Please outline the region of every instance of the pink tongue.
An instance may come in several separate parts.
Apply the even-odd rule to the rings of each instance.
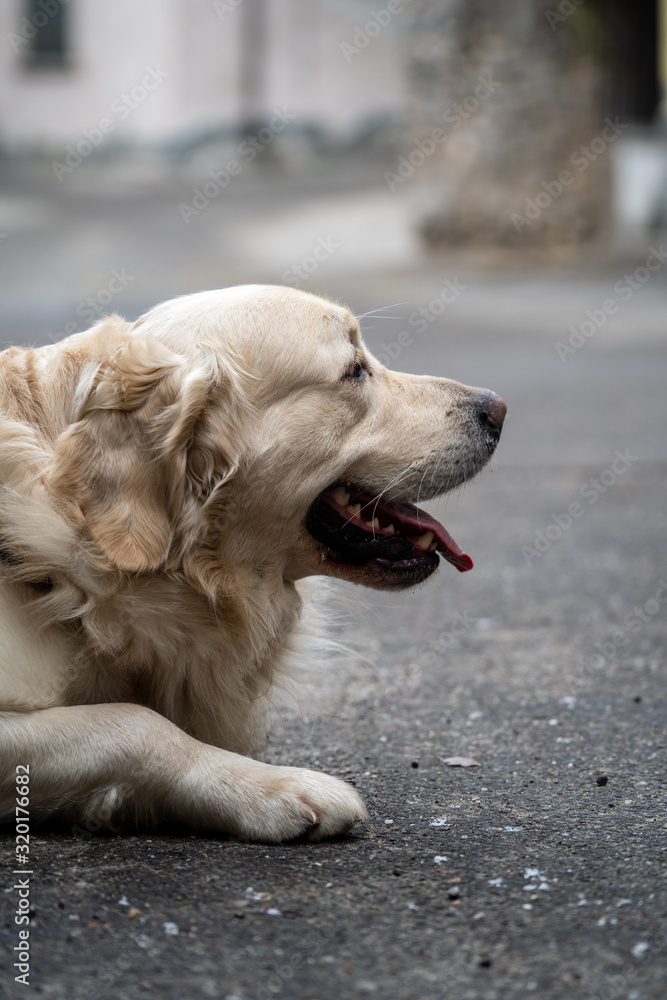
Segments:
[[[399,503],[388,505],[378,503],[378,507],[386,512],[388,516],[394,516],[404,523],[419,529],[421,533],[431,530],[438,541],[437,550],[441,552],[444,558],[462,572],[473,569],[473,563],[470,557],[465,553],[441,524],[434,518],[420,509]]]

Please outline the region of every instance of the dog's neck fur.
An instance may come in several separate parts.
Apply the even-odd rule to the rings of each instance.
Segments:
[[[104,359],[110,340],[120,344],[126,332],[126,324],[118,318],[108,318],[105,328],[106,342],[96,336],[95,330],[73,336],[59,345],[49,345],[39,348],[10,348],[0,353],[0,412],[4,418],[24,422],[39,430],[40,439],[50,444],[77,417],[76,412],[81,401],[78,389],[86,387],[85,370],[89,369],[91,382],[97,367]]]
[[[300,614],[301,602],[295,588],[286,584],[276,575],[268,579],[239,566],[228,569],[233,588],[213,605],[179,573],[130,580],[125,588],[116,588],[109,599],[102,598],[80,620],[86,639],[87,655],[67,693],[69,703],[113,701],[130,701],[149,706],[201,741],[244,753],[258,749],[264,742],[262,703],[274,680],[274,670],[288,650],[292,630]],[[153,628],[145,628],[148,619],[153,618]]]

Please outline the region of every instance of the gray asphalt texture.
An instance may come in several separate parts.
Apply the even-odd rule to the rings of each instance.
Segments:
[[[667,472],[665,421],[667,276],[660,270],[584,346],[561,363],[553,345],[611,294],[614,283],[643,263],[642,254],[595,267],[525,273],[458,266],[455,260],[381,272],[320,272],[311,287],[342,296],[359,312],[401,300],[388,319],[365,321],[369,345],[379,352],[398,339],[412,311],[438,297],[446,276],[467,286],[459,298],[399,352],[396,368],[445,375],[503,394],[510,410],[494,466],[453,496],[430,506],[477,564],[462,576],[449,566],[416,592],[392,595],[343,586],[347,622],[340,635],[360,653],[313,666],[309,695],[284,705],[266,754],[267,761],[319,768],[354,782],[368,804],[371,820],[335,842],[270,846],[192,835],[189,829],[125,836],[50,828],[33,831],[30,991],[52,998],[213,998],[498,1000],[525,996],[548,1000],[657,1000],[667,995],[666,801],[664,660],[667,562],[664,501]],[[257,199],[250,179],[233,207],[211,205],[195,242],[190,287],[172,259],[180,251],[160,245],[174,198],[170,188],[135,194],[131,214],[126,196],[64,194],[9,170],[4,188],[43,206],[41,216],[1,247],[11,260],[1,340],[40,340],[50,305],[55,324],[65,322],[83,293],[79,287],[52,292],[50,267],[77,276],[90,265],[85,249],[93,229],[110,248],[99,274],[124,264],[146,274],[115,307],[131,318],[152,301],[208,283],[214,262],[222,285],[232,280],[280,280],[276,273],[242,274],[226,254],[195,269],[229,212],[270,215],[272,201]],[[0,934],[0,993],[13,998],[27,992],[13,981],[11,952],[16,942],[12,830],[3,831],[6,862]],[[302,195],[297,189],[278,198],[281,212]],[[447,758],[473,758],[479,766],[449,766]],[[571,504],[582,512],[567,523]]]

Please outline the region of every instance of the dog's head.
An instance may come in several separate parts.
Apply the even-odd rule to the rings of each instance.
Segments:
[[[62,497],[74,501],[83,528],[116,568],[137,574],[186,567],[195,557],[213,564],[243,566],[259,574],[279,571],[288,580],[323,573],[378,587],[406,587],[426,579],[438,565],[438,553],[462,571],[473,565],[441,525],[412,504],[444,493],[472,477],[490,460],[499,438],[506,405],[493,393],[440,378],[401,374],[385,369],[364,347],[356,318],[342,306],[287,287],[243,286],[184,297],[160,305],[131,326],[114,319],[66,343],[77,356],[88,351],[74,421],[56,442],[51,486]]]

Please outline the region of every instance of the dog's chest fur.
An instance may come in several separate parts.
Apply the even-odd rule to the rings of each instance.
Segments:
[[[37,632],[34,625],[58,599],[58,586],[42,597],[10,583],[1,584],[5,614],[20,617],[33,626],[21,631],[34,637],[23,649],[12,651],[15,668],[17,655],[23,660],[21,690],[14,697],[29,704],[33,688],[44,688],[36,676],[41,660],[48,656],[62,664],[57,677],[52,676],[50,698],[33,707],[120,702],[132,702],[152,708],[201,741],[239,752],[255,751],[263,741],[261,706],[299,621],[301,600],[294,586],[274,577],[268,579],[235,567],[233,574],[234,590],[212,602],[177,575],[149,577],[88,600],[77,617]],[[7,701],[0,689],[0,702]]]

